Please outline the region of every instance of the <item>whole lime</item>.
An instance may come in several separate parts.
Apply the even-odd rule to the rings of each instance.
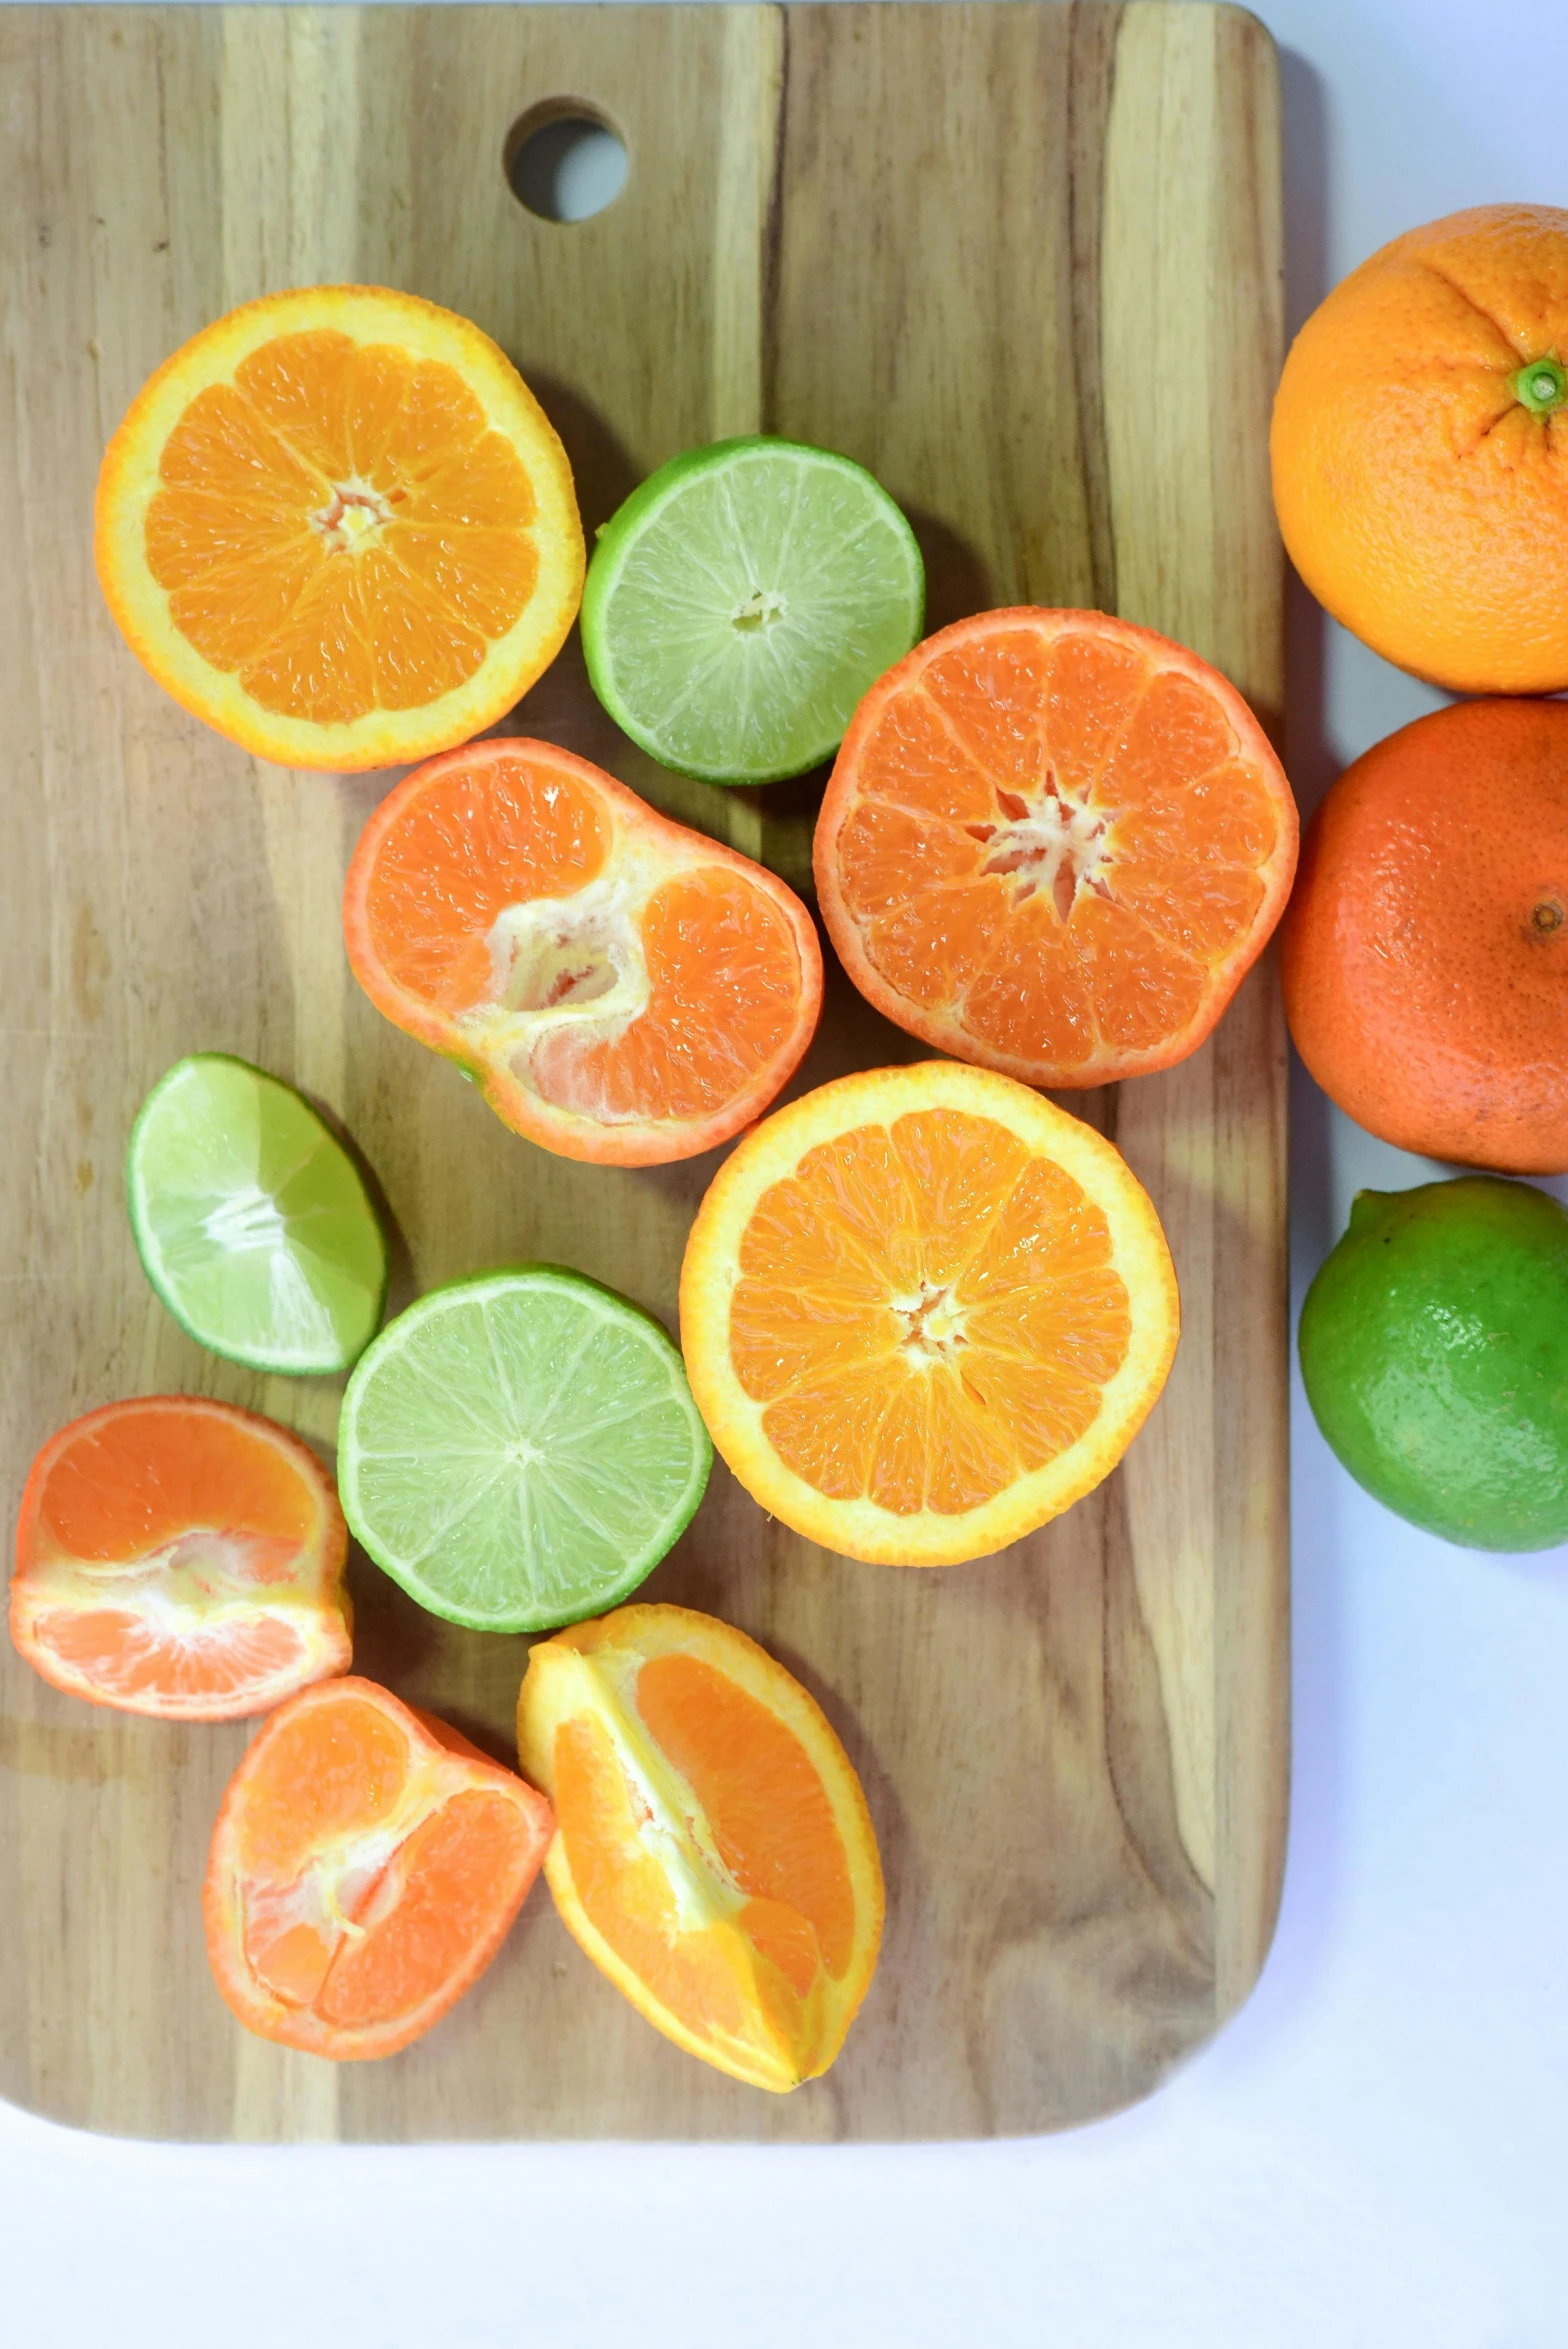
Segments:
[[[1568,1538],[1568,1212],[1535,1188],[1488,1175],[1437,1182],[1399,1193],[1362,1192],[1354,1203],[1348,1229],[1319,1271],[1303,1306],[1298,1342],[1306,1393],[1325,1439],[1351,1475],[1389,1509],[1454,1543],[1494,1550],[1542,1549]]]

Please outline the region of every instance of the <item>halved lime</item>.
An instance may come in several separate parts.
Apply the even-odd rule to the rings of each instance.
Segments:
[[[616,1605],[641,1583],[672,1546],[701,1501],[711,1465],[711,1444],[690,1393],[680,1352],[659,1324],[624,1298],[570,1269],[533,1265],[468,1278],[427,1294],[391,1323],[364,1355],[346,1389],[339,1427],[338,1488],[349,1526],[368,1554],[421,1605],[448,1620],[486,1630],[526,1632],[558,1627]]]
[[[128,1213],[143,1266],[158,1297],[192,1337],[214,1352],[261,1371],[287,1375],[335,1373],[355,1362],[379,1324],[387,1286],[387,1248],[376,1213],[354,1162],[304,1097],[281,1081],[237,1058],[204,1052],[176,1062],[145,1099],[132,1130],[127,1159]]]
[[[834,752],[862,695],[920,636],[924,605],[924,566],[913,532],[897,505],[867,470],[843,457],[778,438],[727,440],[673,459],[641,485],[600,532],[581,602],[581,634],[590,680],[608,713],[634,741],[665,766],[717,784],[759,784],[801,774]]]

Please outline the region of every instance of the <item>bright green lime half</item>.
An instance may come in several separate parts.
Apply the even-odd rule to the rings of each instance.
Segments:
[[[491,1631],[532,1632],[573,1622],[618,1604],[646,1578],[688,1523],[706,1489],[712,1446],[691,1396],[680,1352],[657,1323],[628,1301],[573,1271],[538,1265],[481,1275],[434,1291],[393,1321],[366,1353],[347,1386],[339,1428],[338,1486],[349,1525],[368,1554],[420,1604],[448,1620]]]
[[[147,1097],[132,1129],[126,1168],[131,1225],[145,1271],[159,1298],[190,1335],[212,1351],[256,1369],[287,1375],[339,1373],[358,1358],[380,1322],[387,1282],[387,1248],[377,1217],[355,1163],[308,1103],[292,1087],[236,1058],[201,1053],[176,1062]]]
[[[630,737],[665,766],[719,784],[758,784],[802,774],[835,751],[864,692],[920,637],[925,575],[916,537],[898,507],[868,472],[844,457],[772,437],[723,441],[673,459],[632,494],[598,536],[581,603],[581,634],[591,682],[606,710]]]

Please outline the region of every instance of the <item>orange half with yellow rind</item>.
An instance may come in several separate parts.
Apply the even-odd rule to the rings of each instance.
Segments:
[[[763,1509],[824,1549],[895,1565],[948,1565],[999,1551],[1069,1507],[1111,1472],[1160,1394],[1180,1328],[1176,1277],[1156,1210],[1116,1148],[1087,1125],[1010,1078],[950,1061],[845,1076],[774,1113],[741,1142],[708,1189],[689,1236],[680,1285],[681,1338],[692,1392],[720,1455]]]
[[[569,465],[554,429],[504,353],[468,320],[408,294],[373,287],[328,286],[270,295],[231,311],[176,350],[139,393],[106,451],[98,485],[94,542],[100,582],[117,625],[150,674],[182,705],[255,755],[289,766],[348,771],[411,761],[470,738],[506,713],[556,655],[575,617],[584,573],[584,545]]]
[[[780,2093],[825,2072],[838,2054],[875,1971],[884,1913],[883,1881],[875,1836],[858,1777],[822,1710],[793,1677],[743,1633],[708,1616],[679,1607],[630,1605],[535,1646],[517,1705],[519,1752],[524,1775],[550,1795],[558,1826],[544,1865],[561,1918],[585,1952],[648,2021],[679,2046],[743,2082]]]

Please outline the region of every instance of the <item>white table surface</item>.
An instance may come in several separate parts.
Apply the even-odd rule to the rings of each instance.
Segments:
[[[1442,1546],[1380,1511],[1342,1475],[1318,1437],[1297,1388],[1295,1424],[1294,1809],[1283,1909],[1273,1953],[1252,2002],[1219,2041],[1141,2109],[1066,2137],[991,2145],[887,2149],[181,2149],[92,2140],[0,2106],[0,2339],[7,2349],[81,2349],[104,2333],[121,2349],[708,2349],[915,2349],[1057,2343],[1093,2349],[1563,2349],[1568,2342],[1567,2026],[1568,1552],[1495,1559]],[[1357,260],[1402,229],[1465,204],[1513,198],[1568,204],[1568,7],[1563,0],[1258,0],[1283,52],[1292,325]],[[1292,620],[1291,776],[1309,809],[1344,761],[1438,700],[1326,625],[1299,594]],[[1357,1134],[1298,1072],[1293,1109],[1293,1241],[1298,1292],[1339,1232],[1355,1187],[1419,1182],[1432,1171]]]

